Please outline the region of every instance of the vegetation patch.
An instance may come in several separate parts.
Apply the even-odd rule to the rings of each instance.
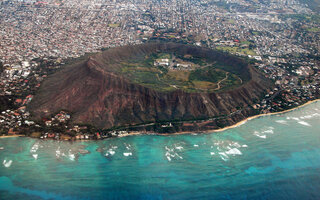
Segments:
[[[257,54],[252,50],[248,48],[234,47],[225,46],[223,47],[217,47],[218,51],[219,50],[225,51],[233,54],[239,53],[237,54],[246,55],[256,56]]]
[[[209,61],[204,58],[195,56],[190,54],[179,54],[164,52],[159,52],[146,55],[127,60],[120,63],[122,67],[118,70],[134,83],[140,84],[146,87],[165,92],[168,92],[180,89],[189,92],[211,92],[223,90],[233,87],[239,86],[242,82],[241,78],[236,74],[228,72],[223,69],[224,67],[229,68],[225,64]]]
[[[320,32],[320,28],[312,27],[314,28],[308,28],[307,30],[310,32],[316,32],[314,33]]]
[[[119,27],[121,25],[117,23],[111,23],[107,25],[110,27],[113,28]]]

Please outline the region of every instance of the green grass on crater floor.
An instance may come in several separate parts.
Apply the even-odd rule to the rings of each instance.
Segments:
[[[190,55],[177,55],[166,53],[157,53],[140,57],[119,63],[123,66],[119,69],[121,73],[131,80],[132,82],[137,83],[149,88],[164,92],[168,92],[180,89],[189,92],[216,92],[239,86],[242,82],[240,77],[227,71],[223,70],[222,64],[209,62],[202,58],[197,58]],[[178,63],[189,64],[190,68],[188,69],[171,69],[166,66],[155,66],[154,61],[161,59],[167,59],[174,60]]]

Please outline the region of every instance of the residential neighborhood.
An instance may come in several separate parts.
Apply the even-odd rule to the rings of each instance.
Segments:
[[[40,121],[34,121],[27,108],[43,81],[51,74],[62,68],[67,63],[84,55],[101,51],[112,47],[139,44],[155,41],[163,41],[180,42],[203,47],[215,49],[235,55],[248,61],[266,77],[272,79],[274,87],[261,101],[251,106],[259,113],[269,113],[281,111],[292,108],[320,97],[320,59],[320,16],[306,5],[300,3],[295,0],[274,2],[270,1],[261,2],[254,5],[250,2],[239,0],[231,0],[233,6],[223,5],[209,1],[178,0],[161,2],[138,0],[130,1],[114,0],[106,1],[102,0],[88,1],[77,0],[65,1],[48,0],[44,2],[32,0],[0,1],[0,61],[3,69],[0,76],[0,96],[6,103],[0,114],[0,134],[5,135],[26,133],[43,138],[85,139],[109,137],[126,134],[128,130],[112,130],[102,131],[84,125],[68,123],[72,118],[72,114],[67,111],[61,111],[51,118]],[[176,70],[189,70],[193,69],[192,63],[184,62],[174,58],[162,58],[155,60],[154,65],[167,67]],[[165,122],[162,126],[169,126]]]

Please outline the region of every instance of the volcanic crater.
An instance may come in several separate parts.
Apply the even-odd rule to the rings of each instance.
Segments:
[[[28,108],[36,119],[49,116],[62,110],[66,110],[72,114],[72,124],[91,124],[98,128],[107,129],[145,123],[207,119],[219,116],[227,116],[242,108],[247,108],[227,120],[230,125],[254,114],[252,107],[272,86],[272,82],[264,77],[259,71],[242,59],[222,52],[196,46],[177,43],[147,43],[146,44],[118,47],[109,49],[91,56],[85,60],[65,66],[61,70],[50,76],[44,81]],[[209,71],[225,77],[218,82],[226,85],[224,89],[219,89],[218,83],[210,82],[210,76],[201,81],[190,78],[184,82],[170,74],[180,73],[177,69],[169,70],[162,66],[150,66],[142,69],[138,66],[141,60],[160,53],[188,59],[195,58],[206,61],[201,68],[200,64],[195,66],[206,70],[207,75]],[[159,83],[153,82],[154,78],[149,78],[151,82],[145,82],[137,72],[156,76],[157,81],[165,80]],[[201,83],[199,87],[203,85],[202,82],[209,83],[208,88],[198,90],[194,83]],[[191,73],[197,69],[181,70],[191,78]],[[214,65],[214,71],[206,67],[207,63]],[[232,76],[228,85],[222,82]],[[193,76],[197,78],[203,71]],[[175,83],[169,84],[170,80]]]

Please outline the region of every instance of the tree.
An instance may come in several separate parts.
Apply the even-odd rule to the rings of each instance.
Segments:
[[[0,62],[0,75],[4,70],[4,66],[2,62]]]

